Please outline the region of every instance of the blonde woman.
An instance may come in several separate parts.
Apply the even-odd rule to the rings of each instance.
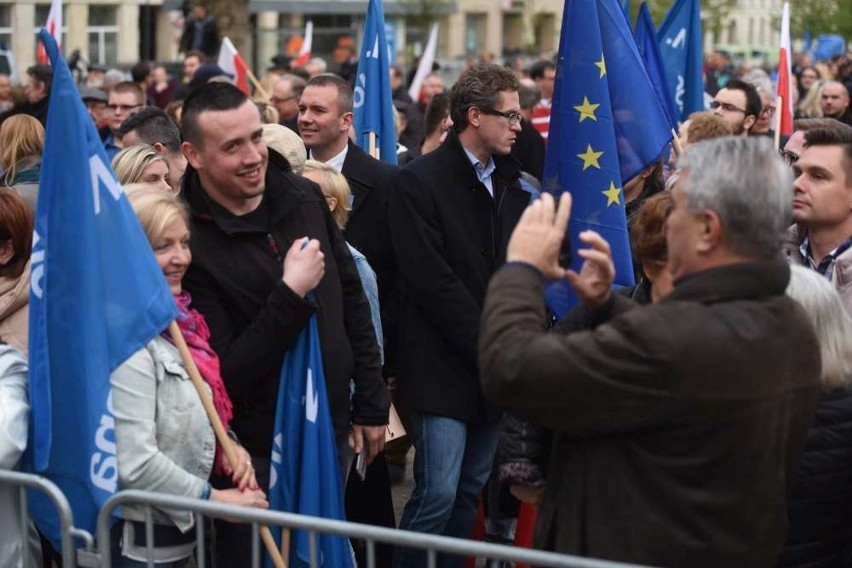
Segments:
[[[230,464],[218,445],[211,425],[176,347],[168,333],[156,337],[116,369],[111,376],[120,488],[138,489],[260,508],[268,507],[265,494],[259,489],[248,453],[238,446],[238,464]],[[191,297],[182,288],[182,279],[191,262],[187,209],[175,196],[150,187],[128,191],[128,198],[144,230],[179,309],[177,321],[219,416],[226,428],[232,417],[232,406],[221,377],[218,357],[209,344],[209,331],[203,317],[190,307]],[[158,509],[154,512],[155,536],[154,560],[156,564],[177,568],[185,566],[195,547],[194,518],[190,512]],[[113,528],[112,566],[143,567],[146,557],[143,507],[121,507],[120,520]],[[208,480],[214,471],[229,477],[235,487],[220,490],[212,488]]]
[[[818,80],[812,84],[804,98],[800,103],[798,109],[800,118],[822,118],[823,114],[821,102],[822,91],[825,85],[826,81],[822,80]]]
[[[157,153],[153,146],[146,144],[139,144],[123,149],[113,158],[112,166],[121,185],[141,183],[168,193],[172,192],[170,181],[168,164],[163,156]]]
[[[3,174],[2,180],[4,185],[14,188],[24,199],[31,211],[35,213],[39,183],[39,174],[44,145],[44,129],[41,123],[32,116],[22,114],[12,116],[4,121],[0,129],[0,164]]]

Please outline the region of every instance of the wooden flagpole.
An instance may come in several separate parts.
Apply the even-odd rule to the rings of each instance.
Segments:
[[[192,358],[185,340],[175,320],[169,324],[169,332],[181,356],[192,382],[198,393],[209,420],[214,430],[216,437],[232,466],[236,469],[237,454],[232,441],[225,430],[220,418],[206,389],[202,378]],[[276,568],[287,568],[287,564],[279,552],[270,530],[267,526],[260,526],[260,535],[271,557]]]

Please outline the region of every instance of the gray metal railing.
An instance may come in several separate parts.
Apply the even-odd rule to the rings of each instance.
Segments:
[[[328,534],[363,540],[366,544],[368,568],[375,568],[376,542],[426,551],[428,568],[436,568],[439,553],[481,557],[527,564],[547,568],[637,568],[632,565],[519,548],[515,547],[371,526],[274,511],[262,510],[135,490],[118,492],[105,503],[98,517],[98,544],[101,555],[101,567],[110,568],[110,528],[113,512],[117,507],[132,504],[146,507],[146,542],[150,545],[153,539],[152,507],[183,510],[195,513],[198,548],[198,568],[205,568],[204,540],[201,521],[203,516],[252,523],[252,567],[261,566],[261,551],[258,525],[285,527],[308,532],[311,552],[310,567],[317,567],[317,533]],[[149,547],[149,566],[154,566],[151,560],[153,552]]]
[[[27,489],[40,491],[47,495],[56,508],[61,530],[61,551],[63,568],[74,568],[77,564],[75,539],[82,539],[84,543],[84,550],[93,550],[93,538],[88,532],[74,527],[72,510],[66,497],[58,487],[44,477],[12,471],[0,470],[0,484],[18,488],[21,514],[20,520],[21,534],[26,536],[30,522],[27,504],[26,493]],[[24,566],[28,565],[30,560],[29,555],[24,552]]]

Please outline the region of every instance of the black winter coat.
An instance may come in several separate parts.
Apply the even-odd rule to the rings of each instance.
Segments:
[[[353,260],[316,184],[292,173],[285,159],[270,149],[264,198],[269,215],[269,231],[260,231],[215,203],[202,189],[197,172],[188,166],[183,183],[183,194],[190,206],[193,262],[183,282],[193,299],[193,305],[204,315],[211,332],[211,345],[220,357],[223,378],[234,405],[233,428],[252,455],[270,455],[276,402],[283,357],[313,315],[317,313],[327,390],[336,434],[345,432],[350,422],[349,381],[353,377],[356,385],[351,421],[365,425],[386,425],[390,398],[380,374],[379,357],[368,304]],[[299,297],[282,282],[284,256],[293,242],[304,236],[318,239],[325,258],[325,273],[311,301]]]
[[[393,370],[395,358],[396,300],[394,289],[397,269],[393,251],[388,223],[388,205],[393,179],[400,169],[396,166],[374,159],[355,144],[350,141],[341,172],[347,178],[353,195],[352,208],[344,232],[345,239],[366,257],[370,266],[376,274],[383,331],[385,338],[385,367]]]
[[[846,388],[821,395],[810,430],[797,481],[789,501],[788,510],[789,531],[779,565],[785,567],[839,567],[852,566],[852,389]]]
[[[390,200],[389,219],[392,239],[400,276],[399,337],[397,358],[399,390],[414,411],[439,415],[474,424],[484,419],[488,412],[478,380],[477,353],[480,315],[489,279],[496,269],[504,263],[506,247],[513,228],[530,200],[530,194],[522,190],[519,183],[520,166],[512,156],[493,156],[497,169],[492,176],[496,201],[479,180],[457,136],[451,134],[437,150],[413,160],[396,178]]]

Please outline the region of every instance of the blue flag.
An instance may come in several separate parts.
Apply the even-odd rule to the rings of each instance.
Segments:
[[[656,34],[651,14],[645,1],[640,6],[634,34],[638,49],[645,63],[646,69],[653,85],[667,114],[670,124],[676,124],[679,114],[675,104],[669,87],[670,83],[664,62],[657,43]]]
[[[282,367],[276,413],[270,478],[269,501],[270,509],[337,520],[345,520],[345,516],[336,443],[328,402],[316,319],[315,315],[286,354]],[[318,536],[318,566],[347,568],[355,565],[348,538],[323,534]],[[301,567],[310,565],[310,548],[308,532],[297,530],[291,540],[289,566]]]
[[[354,126],[357,145],[386,163],[397,164],[396,143],[396,136],[394,127],[392,90],[390,85],[388,45],[382,4],[380,0],[369,0],[362,45],[362,54],[359,60],[353,96]],[[378,149],[378,156],[373,151]]]
[[[678,119],[684,121],[692,112],[704,111],[703,46],[700,13],[700,0],[676,0],[667,14],[657,33],[657,42],[666,67],[669,80],[669,91],[672,95],[678,112]]]
[[[101,141],[54,39],[43,28],[39,33],[53,67],[53,73],[32,251],[29,337],[31,428],[29,455],[33,471],[56,483],[71,503],[75,526],[94,532],[97,513],[103,502],[117,489],[118,476],[109,373],[169,324],[177,314],[176,304],[139,223],[109,165]],[[60,545],[58,520],[53,505],[37,491],[30,495],[31,512],[36,524],[58,549]]]
[[[594,229],[610,243],[616,268],[616,285],[630,285],[634,282],[622,186],[659,157],[671,137],[671,127],[644,67],[630,28],[616,0],[568,1],[564,11],[544,175],[544,189],[556,196],[570,190],[574,201],[568,228],[572,246],[576,248],[579,244],[578,233]],[[550,284],[547,292],[548,304],[560,316],[575,303],[572,290],[565,282]],[[575,253],[573,268],[578,269],[582,261]]]

